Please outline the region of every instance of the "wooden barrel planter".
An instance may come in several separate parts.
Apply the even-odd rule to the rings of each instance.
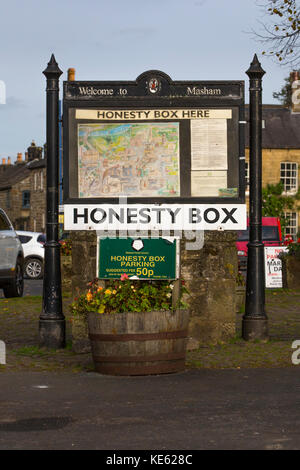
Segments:
[[[96,371],[103,374],[118,375],[145,375],[169,373],[183,371],[185,367],[185,361],[189,315],[188,310],[179,309],[174,312],[168,311],[134,312],[111,314],[88,313],[88,326],[93,358]]]

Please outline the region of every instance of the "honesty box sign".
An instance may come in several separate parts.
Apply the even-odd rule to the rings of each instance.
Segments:
[[[96,205],[88,204],[68,204],[64,206],[64,230],[113,230],[117,231],[128,230],[152,230],[156,231],[163,230],[246,230],[246,204],[193,204],[163,204],[159,205],[151,204],[100,204]]]
[[[109,238],[102,239],[98,237],[98,251],[97,276],[101,279],[119,279],[122,274],[126,274],[131,278],[147,280],[158,280],[175,279],[179,277],[179,259],[178,244],[176,239],[166,239],[162,238],[152,239],[138,239],[128,238],[124,239],[118,238],[113,239]]]
[[[274,246],[270,247],[264,247],[265,265],[265,288],[282,288],[282,260],[278,257],[280,253],[287,251],[287,248],[282,246]]]

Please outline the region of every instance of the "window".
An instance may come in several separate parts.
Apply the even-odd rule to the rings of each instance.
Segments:
[[[262,228],[262,240],[265,241],[280,241],[279,236],[278,226],[267,226],[263,225]],[[237,232],[237,241],[249,241],[249,228],[248,226],[247,230],[242,230]]]
[[[280,180],[283,184],[284,188],[284,191],[289,192],[297,192],[298,186],[298,165],[297,163],[285,162],[281,162],[280,167]]]
[[[280,241],[279,235],[278,226],[264,226],[263,224],[262,229],[262,240],[265,241]]]
[[[8,220],[3,213],[0,212],[0,230],[11,230],[12,228]]]
[[[8,210],[11,206],[10,194],[10,190],[9,189],[6,193],[6,208],[8,208]]]
[[[249,241],[249,227],[245,230],[241,230],[237,232],[237,241]]]
[[[40,189],[43,190],[43,171],[41,171],[40,174]]]
[[[18,236],[18,237],[22,244],[25,244],[29,242],[32,238],[31,236],[19,235]]]
[[[44,234],[40,234],[37,238],[37,242],[42,243],[40,244],[44,244],[46,241],[46,235]]]
[[[22,208],[30,208],[30,191],[26,190],[22,192]]]
[[[286,220],[287,218],[287,224],[285,228],[285,236],[290,235],[292,236],[295,241],[296,241],[297,231],[298,225],[297,216],[297,212],[286,212],[284,213]]]

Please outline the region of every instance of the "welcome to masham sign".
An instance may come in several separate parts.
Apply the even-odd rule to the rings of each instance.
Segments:
[[[165,73],[158,71],[147,71],[132,82],[92,82],[70,81],[64,82],[64,209],[66,230],[121,230],[125,228],[135,230],[215,230],[224,229],[233,230],[246,228],[244,132],[244,81],[195,82],[173,81]]]

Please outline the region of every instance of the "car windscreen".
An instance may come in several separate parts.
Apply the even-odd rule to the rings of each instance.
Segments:
[[[18,236],[18,237],[22,244],[25,244],[29,242],[32,238],[31,236],[19,235]]]
[[[237,241],[248,241],[249,239],[249,228],[246,230],[241,230],[237,232]]]
[[[278,227],[276,226],[262,226],[262,240],[265,241],[280,241]],[[249,241],[249,226],[247,230],[242,230],[237,232],[237,241]]]
[[[276,226],[263,226],[262,229],[262,237],[263,241],[279,241],[279,236],[278,227]]]

